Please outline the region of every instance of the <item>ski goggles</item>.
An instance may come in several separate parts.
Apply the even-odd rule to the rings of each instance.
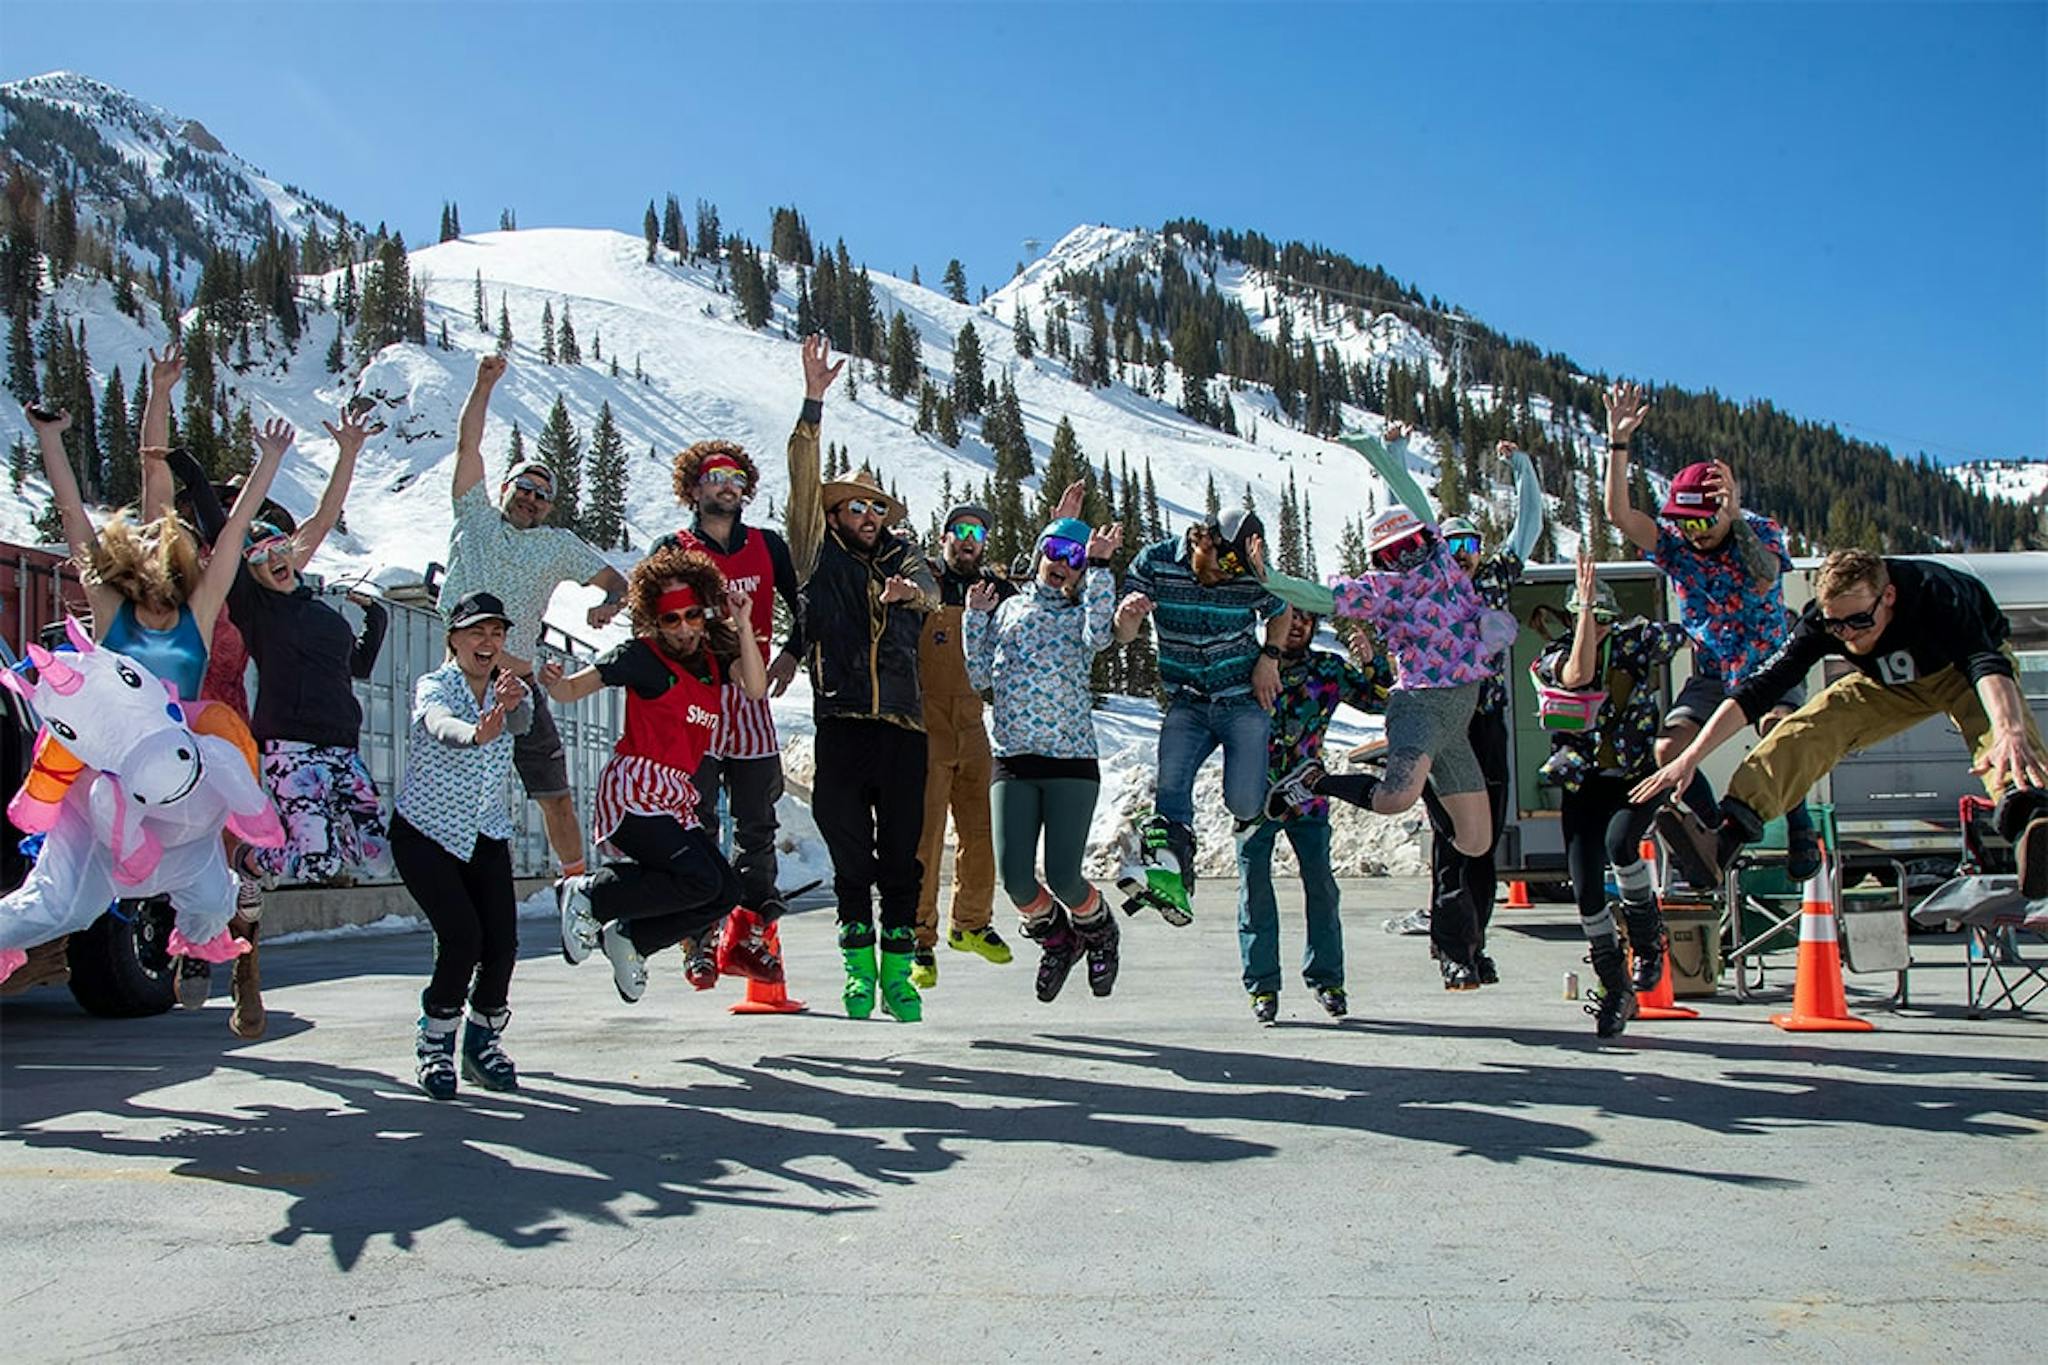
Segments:
[[[972,543],[982,543],[987,539],[988,529],[977,521],[960,521],[948,526],[949,533],[959,540]]]
[[[1710,531],[1716,522],[1716,517],[1677,516],[1666,519],[1682,535],[1699,535]]]
[[[1419,529],[1409,535],[1386,545],[1373,552],[1373,559],[1382,567],[1406,571],[1419,566],[1429,556],[1430,544],[1427,529]]]
[[[1480,535],[1469,533],[1458,533],[1446,537],[1446,545],[1453,555],[1465,554],[1476,555],[1481,551],[1482,541]]]
[[[1080,570],[1085,566],[1087,558],[1087,548],[1084,543],[1057,536],[1049,536],[1044,539],[1040,547],[1041,551],[1047,558],[1064,564],[1071,569]]]
[[[1839,636],[1867,631],[1877,624],[1877,609],[1874,603],[1872,608],[1839,618],[1821,614],[1820,623],[1829,633]]]
[[[743,492],[750,486],[749,478],[743,470],[727,466],[720,466],[701,471],[697,482],[701,486],[731,486]]]

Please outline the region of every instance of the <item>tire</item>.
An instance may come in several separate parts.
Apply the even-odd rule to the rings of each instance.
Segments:
[[[133,1018],[165,1013],[176,1003],[176,978],[165,948],[174,917],[166,899],[121,902],[118,912],[103,913],[88,929],[71,935],[68,947],[71,993],[85,1011],[104,1018]]]

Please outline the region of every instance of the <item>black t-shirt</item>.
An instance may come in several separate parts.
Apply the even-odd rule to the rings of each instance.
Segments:
[[[662,696],[677,682],[674,674],[646,638],[637,637],[613,648],[593,663],[600,677],[607,686],[626,687],[644,699],[653,700]],[[707,683],[711,681],[706,658],[700,651],[697,659],[676,661]]]
[[[280,740],[349,748],[358,746],[362,714],[352,689],[352,679],[370,677],[388,624],[387,611],[373,598],[364,609],[364,629],[358,637],[343,614],[325,602],[302,582],[290,593],[263,587],[242,564],[228,596],[228,607],[257,671],[257,688],[251,715],[251,732],[257,740]]]
[[[1983,583],[1975,577],[1932,562],[1886,558],[1884,563],[1896,592],[1890,623],[1869,654],[1854,654],[1823,625],[1819,601],[1808,603],[1777,653],[1732,694],[1752,724],[1767,712],[1788,686],[1800,682],[1815,663],[1830,655],[1841,657],[1862,673],[1890,686],[1906,686],[1952,666],[1961,670],[1973,684],[1988,676],[2013,676],[2013,667],[2002,648],[2009,634],[2009,623]]]

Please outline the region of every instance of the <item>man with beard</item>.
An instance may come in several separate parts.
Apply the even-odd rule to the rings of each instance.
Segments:
[[[568,528],[544,525],[554,506],[555,478],[545,462],[527,461],[506,473],[494,502],[486,488],[482,440],[491,391],[507,370],[505,358],[493,355],[479,359],[476,377],[459,419],[457,457],[452,486],[454,513],[441,596],[452,603],[479,592],[498,597],[512,623],[499,666],[527,684],[535,708],[530,728],[515,741],[514,766],[527,793],[541,808],[548,839],[565,877],[585,872],[584,842],[568,775],[565,750],[543,690],[534,684],[532,658],[549,602],[560,583],[569,582],[603,587],[606,600],[590,608],[585,620],[593,630],[606,625],[624,606],[627,580],[599,554]]]
[[[990,800],[993,760],[980,693],[970,684],[960,634],[967,595],[976,584],[989,583],[1001,601],[1017,591],[1008,579],[988,569],[983,561],[993,517],[978,504],[962,503],[949,510],[942,525],[939,609],[928,614],[919,641],[919,670],[928,743],[922,834],[918,857],[923,868],[911,981],[922,990],[937,982],[936,948],[941,871],[949,810],[957,838],[947,946],[999,964],[1011,962],[1013,953],[991,925],[995,874]]]
[[[813,814],[831,853],[846,981],[842,995],[850,1018],[869,1017],[879,988],[884,1010],[902,1023],[921,1020],[921,999],[910,977],[921,876],[919,859],[927,749],[917,649],[925,615],[941,605],[930,567],[914,545],[885,529],[902,520],[905,510],[865,467],[853,478],[821,483],[819,449],[822,400],[845,363],[831,364],[826,338],[815,334],[802,344],[807,400],[786,448],[791,488],[787,532],[802,600],[801,628],[808,643],[816,728]],[[873,898],[880,891],[879,962]]]
[[[786,543],[776,531],[744,524],[743,509],[760,484],[759,472],[745,448],[728,440],[697,441],[675,457],[673,479],[678,502],[695,510],[690,526],[656,542],[655,551],[674,545],[703,553],[717,565],[730,589],[749,595],[752,637],[767,664],[768,697],[750,698],[733,675],[726,678],[719,723],[695,778],[707,818],[723,793],[733,820],[733,861],[744,887],[743,908],[719,943],[719,959],[731,966],[736,952],[759,938],[760,921],[778,919],[785,909],[777,884],[777,805],[784,788],[780,746],[768,698],[785,692],[804,653],[796,576]],[[769,662],[776,594],[790,610],[792,627],[779,653]],[[709,951],[698,951],[685,969],[694,985],[713,985],[719,969]]]
[[[1263,526],[1254,512],[1232,507],[1174,537],[1146,547],[1131,562],[1113,627],[1117,644],[1130,643],[1153,616],[1161,685],[1168,696],[1158,743],[1155,809],[1138,831],[1144,876],[1118,880],[1133,904],[1153,907],[1171,924],[1189,924],[1195,861],[1193,788],[1198,769],[1219,746],[1224,751],[1223,801],[1243,829],[1260,819],[1264,809],[1271,707],[1279,692],[1279,663],[1288,620],[1284,602],[1265,586]]]

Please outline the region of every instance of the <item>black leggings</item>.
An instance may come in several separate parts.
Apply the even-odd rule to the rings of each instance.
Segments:
[[[517,955],[516,909],[509,842],[478,836],[468,861],[457,858],[395,813],[390,823],[390,852],[402,881],[433,927],[436,939],[434,970],[421,998],[423,1013],[439,1020],[459,1017],[466,997],[477,1014],[494,1015],[506,1009],[510,981]]]
[[[1430,817],[1433,890],[1430,936],[1438,953],[1464,965],[1472,965],[1475,955],[1483,951],[1497,891],[1495,854],[1505,824],[1508,738],[1503,714],[1475,713],[1467,733],[1484,781],[1492,820],[1492,842],[1484,855],[1468,856],[1457,851],[1452,836],[1455,826],[1431,786],[1425,786],[1424,801]]]
[[[1605,776],[1590,777],[1578,791],[1564,793],[1560,815],[1568,867],[1582,921],[1596,921],[1606,913],[1605,874],[1607,867],[1628,868],[1641,861],[1641,843],[1652,826],[1657,804],[1630,805],[1627,797],[1634,780]]]
[[[741,881],[704,827],[686,828],[671,815],[627,814],[606,841],[633,861],[607,864],[592,877],[588,891],[594,915],[602,923],[621,922],[635,947],[644,957],[686,939],[699,939],[743,901]]]

